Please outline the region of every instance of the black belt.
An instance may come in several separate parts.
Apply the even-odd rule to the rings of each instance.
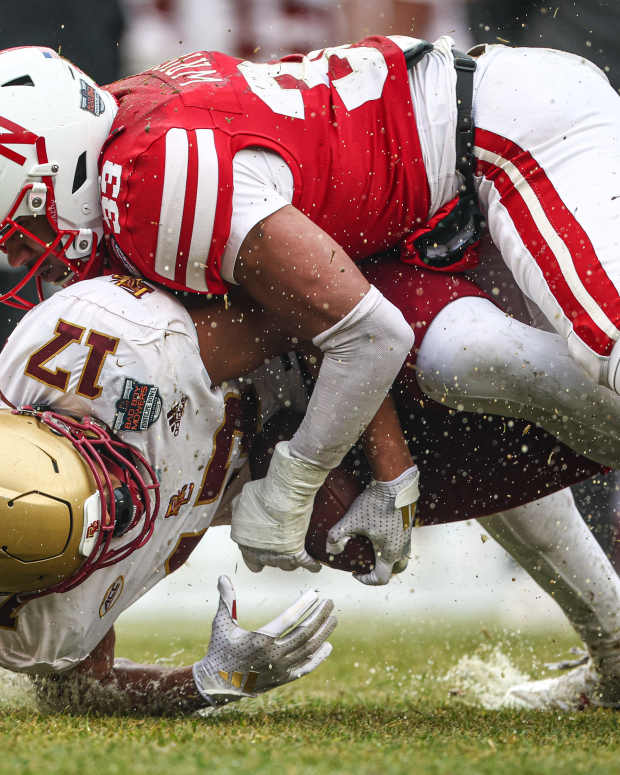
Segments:
[[[476,63],[473,57],[452,47],[455,68],[457,73],[456,88],[457,121],[456,132],[456,169],[464,176],[466,193],[474,194],[473,177],[475,166],[475,161],[473,152],[474,142],[474,126],[472,118],[473,86],[473,75],[476,68]],[[410,71],[425,55],[434,49],[433,44],[422,40],[415,46],[403,52],[407,68]]]
[[[415,244],[421,256],[425,252],[428,246],[442,240],[442,228],[447,236],[455,232],[463,232],[469,235],[463,247],[476,241],[479,237],[482,218],[478,206],[474,182],[475,161],[474,152],[474,133],[475,129],[472,117],[473,87],[473,79],[476,63],[473,57],[452,47],[452,52],[456,74],[456,96],[457,118],[455,138],[456,156],[456,169],[463,177],[463,183],[460,188],[458,210],[439,228],[438,233],[430,233]],[[428,53],[434,49],[433,45],[425,40],[403,52],[407,68],[411,69]],[[442,258],[437,256],[427,263],[438,266],[448,266],[455,261],[455,256],[446,256]]]

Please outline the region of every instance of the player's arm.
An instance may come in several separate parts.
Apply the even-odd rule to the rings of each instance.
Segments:
[[[213,384],[220,385],[223,381],[233,379],[251,372],[273,357],[293,349],[295,345],[278,318],[253,299],[242,288],[233,288],[225,299],[217,298],[206,304],[201,296],[188,295],[183,301],[195,325],[201,357]]]
[[[166,668],[159,665],[135,663],[125,659],[114,659],[115,635],[113,627],[86,659],[71,671],[34,678],[39,697],[56,709],[82,713],[92,711],[107,713],[130,712],[158,715],[191,712],[201,708],[216,708],[246,697],[253,697],[308,674],[330,655],[332,646],[326,641],[336,625],[332,600],[320,600],[315,592],[307,592],[275,619],[257,631],[246,631],[237,624],[235,592],[229,579],[223,575],[219,580],[220,603],[212,625],[212,636],[206,655],[191,666]]]
[[[375,480],[382,481],[389,481],[414,465],[408,445],[402,430],[399,417],[392,397],[389,393],[366,428],[360,439],[363,450]],[[315,381],[318,374],[322,356],[319,350],[308,343],[302,343],[294,348],[303,359],[305,372]]]
[[[103,639],[87,658],[76,667],[68,671],[56,674],[36,676],[34,682],[40,700],[57,711],[70,711],[76,713],[98,712],[109,713],[131,711],[158,714],[169,712],[189,712],[204,707],[205,703],[199,695],[189,666],[171,669],[149,664],[137,664],[124,659],[114,660],[115,633],[112,627]]]
[[[329,531],[326,549],[333,554],[341,554],[352,535],[363,535],[371,540],[375,554],[376,564],[372,572],[355,576],[362,584],[379,585],[388,583],[393,573],[401,572],[406,569],[409,560],[415,504],[419,496],[418,482],[419,472],[414,463],[401,427],[396,408],[392,398],[388,395],[362,435],[361,443],[373,476],[373,481],[353,503],[344,516]],[[298,349],[304,356],[306,370],[316,377],[321,355],[313,348],[305,346]]]
[[[373,475],[373,481],[355,500],[342,518],[329,530],[326,546],[327,551],[333,554],[342,553],[349,539],[355,535],[363,535],[371,540],[375,554],[375,567],[368,573],[354,575],[358,580],[368,585],[380,585],[388,583],[393,573],[403,572],[408,564],[416,503],[419,496],[419,471],[413,461],[402,432],[397,412],[392,399],[388,396],[362,436],[362,445]]]
[[[255,571],[263,564],[273,564],[288,570],[301,565],[318,570],[305,554],[304,541],[314,497],[330,469],[337,466],[376,413],[412,345],[413,332],[399,311],[368,282],[339,245],[293,206],[282,207],[252,229],[243,242],[235,268],[235,279],[269,312],[279,318],[288,335],[311,341],[324,353],[318,377],[304,420],[290,442],[278,443],[266,478],[246,485],[233,511],[232,535]]]

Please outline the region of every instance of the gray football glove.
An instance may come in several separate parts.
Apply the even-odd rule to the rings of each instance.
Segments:
[[[296,602],[268,624],[256,631],[243,630],[237,623],[235,591],[229,578],[221,575],[218,582],[220,597],[219,607],[212,625],[212,636],[206,656],[193,665],[193,676],[199,693],[212,706],[218,706],[247,697],[252,697],[299,678],[309,673],[328,657],[332,649],[327,639],[336,626],[337,620],[332,614],[334,603],[330,600],[319,600],[316,591],[307,591]]]
[[[326,550],[334,555],[342,552],[350,538],[356,535],[364,535],[372,542],[375,554],[375,566],[368,574],[353,574],[356,579],[367,585],[383,585],[388,583],[393,573],[403,572],[407,566],[411,547],[411,533],[413,525],[416,502],[419,496],[418,480],[419,476],[417,467],[413,466],[391,482],[373,481],[355,500],[341,520],[334,525],[327,534]]]

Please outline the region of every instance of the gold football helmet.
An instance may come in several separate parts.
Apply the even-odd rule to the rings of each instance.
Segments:
[[[53,412],[24,407],[17,410],[0,410],[0,594],[21,594],[65,591],[76,586],[95,570],[119,561],[148,541],[152,533],[159,506],[159,486],[153,469],[138,452],[112,436],[105,427],[90,418],[79,421]],[[129,540],[125,542],[119,538],[127,532]]]

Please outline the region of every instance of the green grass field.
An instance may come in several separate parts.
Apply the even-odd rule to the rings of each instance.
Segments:
[[[165,774],[194,773],[338,773],[432,775],[504,773],[595,773],[599,775],[620,773],[620,713],[600,709],[566,714],[488,710],[465,702],[472,699],[466,679],[478,670],[475,686],[486,685],[488,704],[516,670],[540,676],[543,662],[564,656],[574,642],[566,631],[552,635],[515,634],[490,625],[408,623],[401,626],[370,617],[366,626],[344,622],[333,636],[334,655],[313,675],[261,698],[230,707],[213,716],[164,719],[120,716],[114,717],[46,715],[39,712],[23,682],[0,681],[0,731],[3,752],[0,758],[0,773],[39,774],[54,773],[103,775],[109,773]],[[120,628],[116,654],[143,661],[164,660],[166,664],[186,664],[201,656],[209,632],[207,623],[200,633],[193,623],[128,625]],[[464,655],[474,656],[469,665],[445,677]]]

